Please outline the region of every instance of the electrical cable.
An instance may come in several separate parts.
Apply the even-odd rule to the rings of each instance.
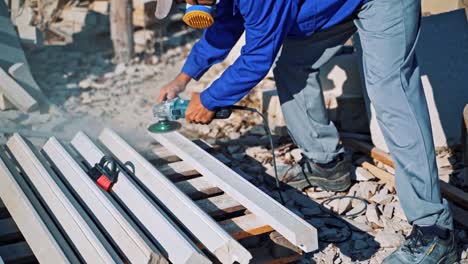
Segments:
[[[264,129],[267,134],[269,141],[271,149],[273,165],[275,177],[276,187],[280,199],[281,205],[285,205],[285,201],[282,194],[280,182],[278,174],[276,161],[276,157],[274,149],[274,144],[273,139],[270,128],[269,127],[268,122],[264,115],[261,112],[254,108],[242,106],[235,105],[230,107],[230,109],[234,110],[238,110],[252,112],[258,114],[262,119],[264,127]]]
[[[368,203],[365,199],[359,197],[353,196],[345,195],[343,196],[336,196],[326,199],[320,203],[320,207],[321,214],[313,215],[310,217],[321,218],[330,218],[335,219],[344,224],[349,233],[343,238],[334,240],[332,239],[324,239],[319,238],[319,242],[330,243],[342,243],[348,241],[352,236],[353,229],[349,223],[340,217],[351,218],[359,215],[366,211]],[[271,149],[274,172],[275,176],[276,188],[281,202],[285,207],[285,201],[282,194],[280,181],[279,179],[276,161],[276,155],[275,155],[273,138],[266,118],[261,112],[254,108],[243,106],[235,105],[230,107],[231,110],[235,110],[246,111],[258,114],[262,119],[264,128],[269,140],[270,145]],[[342,199],[353,199],[361,201],[364,205],[363,209],[358,212],[354,213],[350,215],[338,215],[325,208],[324,204],[328,203],[334,200],[340,200]],[[309,181],[305,174],[304,168],[301,166],[303,174],[307,181]]]

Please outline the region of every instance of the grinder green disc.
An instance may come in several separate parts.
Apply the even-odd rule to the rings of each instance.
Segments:
[[[160,121],[156,123],[149,126],[148,131],[152,132],[153,133],[164,133],[171,132],[177,130],[181,127],[180,123],[174,121],[170,121],[164,120],[165,121]]]

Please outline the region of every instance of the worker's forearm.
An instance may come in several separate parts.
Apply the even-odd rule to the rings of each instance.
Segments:
[[[176,80],[180,83],[184,85],[187,85],[192,79],[193,78],[188,75],[182,72],[177,75]]]

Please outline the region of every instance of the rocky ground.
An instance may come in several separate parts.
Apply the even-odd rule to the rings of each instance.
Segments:
[[[189,36],[182,44],[171,47],[161,56],[149,55],[137,57],[131,65],[114,64],[109,44],[105,40],[89,39],[86,49],[79,45],[50,45],[28,52],[28,56],[34,76],[48,98],[55,106],[50,111],[26,115],[14,110],[0,112],[0,142],[5,140],[5,135],[18,131],[30,137],[41,140],[53,136],[69,140],[79,129],[95,137],[105,125],[114,128],[139,149],[144,149],[140,142],[148,142],[146,128],[153,120],[151,110],[161,87],[178,73],[194,40]],[[354,170],[356,180],[349,191],[341,193],[330,192],[315,188],[306,189],[302,194],[287,188],[283,194],[286,206],[318,228],[321,248],[319,252],[303,259],[304,264],[311,260],[320,263],[381,263],[383,258],[394,250],[411,230],[402,210],[393,186],[381,182],[367,170],[357,165]],[[246,112],[235,112],[229,120],[218,120],[207,126],[186,124],[182,120],[184,133],[194,138],[204,138],[227,157],[231,167],[242,170],[254,178],[252,182],[278,200],[279,194],[272,188],[274,181],[271,154],[267,137],[260,116]],[[287,136],[274,136],[275,151],[280,172],[284,171],[301,159],[300,151]],[[438,159],[440,169],[448,175],[457,173],[460,166],[456,153],[440,152]],[[274,81],[266,78],[239,104],[260,108],[260,91],[275,87]],[[221,73],[226,66],[221,64],[209,71],[200,82],[192,83],[184,96],[189,96],[191,91],[201,91]],[[456,235],[463,264],[468,262],[468,232],[457,226]],[[357,164],[368,158],[349,151],[345,154]],[[358,197],[362,199],[329,199],[341,195]],[[394,174],[392,169],[376,162],[381,169]],[[340,218],[329,217],[328,209]]]

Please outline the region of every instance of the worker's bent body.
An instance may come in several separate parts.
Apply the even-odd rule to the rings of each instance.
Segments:
[[[200,41],[196,43],[182,71],[194,79],[199,79],[210,66],[224,59],[245,30],[246,43],[239,58],[225,71],[223,75],[200,95],[201,103],[209,110],[234,104],[250,91],[268,72],[272,66],[285,119],[292,138],[312,164],[323,164],[332,162],[338,158],[343,151],[336,127],[328,118],[318,75],[320,68],[341,49],[345,41],[357,31],[359,38],[359,50],[361,54],[366,93],[375,107],[377,118],[396,165],[396,186],[401,204],[410,223],[415,226],[411,235],[401,248],[386,259],[386,263],[450,263],[456,259],[452,234],[453,224],[447,202],[441,198],[431,127],[425,98],[420,79],[420,74],[415,54],[415,49],[420,27],[420,0],[327,0],[221,0],[217,7],[214,25],[205,31]]]

